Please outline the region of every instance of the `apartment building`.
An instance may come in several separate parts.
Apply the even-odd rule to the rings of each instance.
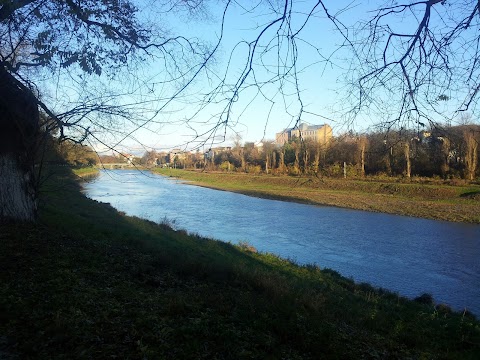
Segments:
[[[300,138],[303,140],[312,140],[322,145],[325,145],[329,143],[333,135],[332,128],[328,124],[318,125],[309,125],[305,123],[300,123],[298,127],[286,129],[281,132],[276,134],[276,143],[279,145],[283,145],[287,142],[295,138]]]

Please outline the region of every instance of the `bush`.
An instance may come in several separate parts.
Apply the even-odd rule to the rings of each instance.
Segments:
[[[262,169],[260,165],[247,165],[246,171],[247,173],[256,174],[260,174],[262,171]]]
[[[224,162],[219,165],[221,166],[219,166],[222,171],[229,171],[233,169],[235,167],[228,161],[224,161]]]

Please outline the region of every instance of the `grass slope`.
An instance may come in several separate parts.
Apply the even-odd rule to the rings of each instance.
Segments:
[[[363,180],[304,177],[257,175],[238,173],[215,173],[169,169],[154,169],[158,173],[168,176],[172,176],[191,181],[199,185],[260,197],[299,202],[320,205],[338,206],[348,208],[441,220],[461,222],[480,223],[480,185],[472,185],[455,186],[442,184],[403,183],[392,180],[388,181]]]
[[[310,266],[299,266],[270,254],[259,254],[247,245],[236,246],[203,238],[119,213],[109,206],[85,198],[68,175],[51,178],[42,197],[40,222],[35,225],[0,225],[0,358],[11,359],[110,359],[118,358],[141,359],[320,359],[398,358],[407,359],[478,359],[480,352],[480,324],[472,315],[453,313],[446,307],[433,305],[410,301],[391,293],[373,288],[366,284],[356,284],[332,271]]]

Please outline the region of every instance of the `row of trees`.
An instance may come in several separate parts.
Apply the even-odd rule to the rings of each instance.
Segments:
[[[58,142],[51,138],[49,161],[76,166],[92,166],[98,163],[126,163],[131,160],[135,165],[148,166],[170,166],[189,168],[256,173],[268,173],[297,175],[302,174],[318,174],[324,176],[358,176],[373,175],[402,176],[409,177],[414,176],[474,179],[480,175],[479,153],[480,133],[480,125],[464,125],[460,126],[439,128],[421,132],[407,131],[373,132],[362,134],[347,133],[334,138],[326,147],[313,141],[296,138],[282,146],[278,146],[272,141],[266,141],[259,147],[249,141],[242,145],[238,140],[233,148],[212,149],[205,153],[198,151],[194,153],[167,153],[148,151],[141,157],[130,158],[124,155],[97,155],[92,148],[72,141]]]
[[[435,128],[430,131],[414,132],[415,131],[378,132],[355,136],[348,134],[335,140],[331,145],[326,157],[326,165],[342,162],[349,164],[352,172],[357,175],[374,174],[385,174],[391,176],[404,176],[409,178],[413,176],[452,178],[464,178],[468,180],[473,180],[480,175],[479,168],[479,160],[480,125],[464,125],[455,127]]]
[[[53,148],[55,152],[56,156],[53,160],[58,163],[62,163],[77,167],[84,167],[93,166],[98,163],[98,155],[91,147],[74,142],[68,140],[60,142],[53,140]]]
[[[364,134],[347,133],[335,138],[326,146],[310,141],[297,138],[280,147],[273,142],[264,142],[262,147],[257,147],[252,143],[238,144],[230,149],[205,153],[186,154],[181,158],[169,159],[153,152],[147,152],[141,161],[146,164],[164,164],[171,161],[169,165],[188,168],[203,168],[220,171],[237,171],[253,173],[266,173],[298,175],[303,174],[316,174],[324,176],[350,176],[380,175],[409,177],[414,176],[474,179],[480,175],[479,157],[480,125],[463,125],[452,127],[436,128],[429,131],[418,132],[405,130],[393,132],[372,132]]]

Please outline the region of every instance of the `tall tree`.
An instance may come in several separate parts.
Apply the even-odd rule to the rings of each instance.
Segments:
[[[295,174],[300,174],[300,156],[302,148],[301,139],[296,138],[291,144],[295,155],[295,159],[293,167]]]
[[[408,179],[409,178],[411,177],[411,162],[410,147],[410,143],[408,139],[407,138],[404,142],[404,147],[405,167],[405,175]]]
[[[285,171],[285,145],[281,147],[280,153],[279,164],[278,166],[280,173],[284,173]]]
[[[276,165],[276,161],[275,144],[273,141],[264,140],[266,141],[263,141],[263,154],[265,157],[265,171],[267,174],[272,171],[273,171]]]
[[[365,135],[361,135],[358,139],[358,146],[360,161],[360,170],[361,176],[365,176],[365,157],[368,140],[366,136]]]
[[[0,221],[7,219],[15,219],[25,221],[34,221],[36,210],[36,182],[34,176],[34,152],[37,145],[37,133],[39,129],[39,115],[36,98],[31,90],[14,77],[2,67],[0,67]]]
[[[466,174],[465,178],[469,180],[474,180],[478,163],[478,150],[479,146],[478,136],[475,136],[475,127],[467,127],[463,133],[466,147],[465,156]],[[479,129],[476,131],[480,133]]]
[[[177,35],[171,36],[165,27],[147,21],[133,1],[103,0],[93,1],[61,0],[1,0],[0,6],[0,222],[9,219],[29,221],[36,217],[36,195],[34,166],[33,162],[39,139],[39,131],[47,132],[57,129],[60,138],[81,142],[89,136],[96,138],[96,130],[129,135],[124,129],[125,121],[137,121],[136,126],[142,126],[140,119],[132,114],[130,105],[119,106],[133,92],[128,88],[140,86],[135,70],[141,70],[143,62],[150,59],[163,60],[167,82],[177,79],[181,87],[169,97],[174,98],[197,74],[213,53],[198,41]],[[171,11],[192,11],[203,3],[199,1],[182,1],[163,5]],[[51,83],[56,81],[64,83],[55,90],[63,94],[63,102],[57,110],[52,100],[47,105]],[[48,121],[40,122],[39,108],[47,114]]]
[[[442,161],[440,170],[441,174],[445,177],[449,171],[449,166],[450,146],[450,139],[447,137],[443,137],[440,139],[441,143],[441,149]]]

